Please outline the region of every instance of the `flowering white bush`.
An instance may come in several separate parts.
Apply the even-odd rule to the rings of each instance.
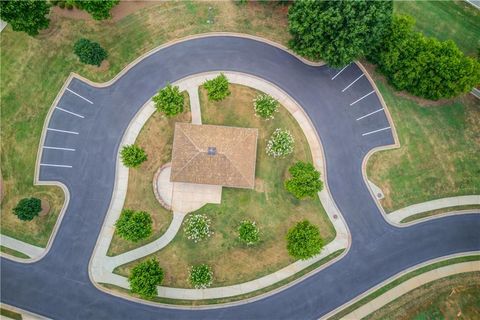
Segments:
[[[211,236],[214,233],[210,229],[210,219],[208,219],[206,215],[200,214],[194,214],[185,220],[184,226],[184,230],[188,238],[188,239],[192,240],[196,243],[197,242],[205,239]]]
[[[272,97],[266,94],[260,94],[253,100],[255,113],[256,115],[261,117],[267,120],[269,119],[273,119],[274,117],[273,113],[278,112],[277,107],[278,109],[278,101],[276,100]]]
[[[284,129],[277,128],[274,132],[271,137],[267,143],[266,149],[266,153],[271,156],[275,157],[281,157],[289,154],[293,152],[294,148],[294,138],[288,130]]]
[[[191,285],[197,289],[204,289],[208,287],[212,284],[213,278],[213,272],[210,266],[209,266],[205,264],[199,264],[201,265],[192,266],[189,273],[189,281]]]

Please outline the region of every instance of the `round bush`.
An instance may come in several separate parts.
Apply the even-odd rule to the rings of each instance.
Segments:
[[[20,220],[29,221],[30,221],[40,213],[42,209],[41,206],[41,200],[37,198],[32,197],[30,198],[24,198],[20,200],[15,208],[13,208],[13,212]]]
[[[97,43],[84,38],[82,38],[75,43],[74,48],[74,52],[79,58],[81,62],[87,64],[100,66],[101,62],[107,57],[107,52]]]
[[[319,228],[305,220],[298,223],[292,228],[288,231],[287,236],[287,249],[289,254],[296,259],[300,259],[305,260],[314,256],[320,253],[323,246],[323,240],[320,235]]]
[[[128,209],[124,209],[121,214],[115,225],[117,233],[124,239],[135,242],[146,238],[152,234],[152,221],[151,217],[147,212],[141,211],[135,211]]]
[[[212,284],[213,278],[213,272],[211,269],[211,267],[205,264],[199,264],[201,265],[192,266],[190,270],[189,277],[189,281],[192,286],[197,289],[203,289],[208,287]]]
[[[209,237],[214,233],[210,229],[210,223],[211,225],[210,219],[208,219],[206,215],[200,214],[193,214],[185,220],[184,226],[184,230],[188,238],[188,239],[192,240],[196,243]]]
[[[267,154],[273,157],[280,157],[285,156],[293,152],[294,148],[294,138],[288,130],[284,129],[277,128],[274,132],[271,137],[267,143],[266,150]]]
[[[121,151],[121,157],[123,164],[127,167],[132,168],[136,168],[142,163],[147,160],[147,155],[145,151],[141,148],[135,144],[131,144],[133,145],[124,146]]]
[[[268,119],[272,119],[274,118],[273,114],[278,111],[278,101],[266,94],[262,94],[257,96],[254,100],[254,107],[255,113],[256,115],[268,120]]]
[[[301,199],[307,197],[313,197],[323,188],[323,184],[320,180],[320,174],[314,167],[311,163],[306,163],[299,161],[289,168],[289,173],[291,174],[292,178],[284,182],[286,190],[293,194],[296,198]]]
[[[165,88],[161,89],[156,96],[153,97],[153,100],[158,111],[163,113],[169,117],[174,116],[184,111],[184,96],[180,92],[178,86],[171,86],[169,83]]]
[[[240,240],[247,244],[248,245],[252,245],[258,242],[259,240],[259,230],[254,221],[244,220],[246,221],[242,221],[238,229],[239,235]]]
[[[230,95],[228,79],[227,78],[222,72],[220,75],[215,78],[211,80],[209,80],[204,83],[204,87],[207,91],[208,97],[210,100],[217,101],[223,100],[225,98],[229,95]]]
[[[151,298],[157,295],[157,291],[156,287],[162,283],[164,277],[164,273],[158,262],[154,257],[138,264],[132,269],[128,279],[132,293],[138,294],[144,298]]]

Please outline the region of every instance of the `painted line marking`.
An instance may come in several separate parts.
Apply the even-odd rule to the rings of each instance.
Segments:
[[[61,111],[65,112],[80,118],[84,118],[85,117],[81,115],[70,111],[59,107],[57,107],[55,108]]]
[[[93,104],[93,102],[89,100],[77,93],[68,88],[66,88],[66,90],[77,96],[91,104]]]
[[[363,74],[357,78],[350,84],[341,91],[344,92],[351,86],[365,75]]]
[[[47,128],[48,131],[60,132],[65,133],[78,135],[79,134],[78,132],[63,130],[51,128]]]
[[[339,75],[349,66],[351,65],[349,64],[347,65],[338,72],[335,76],[330,79],[333,80]]]
[[[379,132],[390,129],[390,126],[385,128],[380,129],[365,133],[362,134],[362,136],[364,136]]]
[[[363,116],[356,119],[357,121],[367,117],[374,114],[384,110],[382,107],[381,109],[379,109]]]
[[[58,150],[71,151],[76,151],[76,149],[70,148],[55,147],[49,146],[43,146],[43,148],[48,149]]]
[[[72,168],[72,166],[68,165],[60,165],[54,164],[40,163],[40,166],[55,167],[70,168]]]
[[[354,105],[355,104],[368,96],[375,92],[375,90],[374,90],[369,93],[363,96],[350,104],[350,106]]]

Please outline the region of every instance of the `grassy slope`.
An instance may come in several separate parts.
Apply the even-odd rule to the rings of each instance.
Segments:
[[[335,236],[333,227],[330,223],[318,198],[300,201],[295,199],[284,190],[283,184],[284,176],[289,166],[296,160],[311,161],[310,149],[301,128],[283,106],[272,121],[264,121],[254,115],[252,101],[258,92],[253,89],[231,84],[231,96],[219,103],[208,102],[205,90],[199,91],[202,109],[202,122],[206,124],[218,124],[222,125],[259,128],[255,190],[223,188],[221,205],[209,204],[197,211],[210,216],[215,234],[210,239],[196,244],[186,238],[182,229],[166,248],[155,254],[165,271],[164,286],[188,287],[188,266],[200,263],[207,263],[213,266],[215,277],[214,286],[222,286],[252,280],[277,270],[294,261],[287,255],[285,236],[289,228],[302,219],[307,219],[319,227],[326,244]],[[276,127],[290,128],[296,142],[294,154],[282,159],[274,159],[267,156],[265,152],[266,141]],[[251,247],[243,246],[237,239],[237,229],[240,222],[245,219],[250,219],[256,221],[261,231],[261,243]],[[138,262],[132,262],[118,269],[120,274],[127,275],[129,269]]]
[[[198,33],[213,31],[234,31],[259,35],[285,44],[288,37],[286,30],[286,16],[283,7],[256,5],[238,6],[231,2],[166,2],[130,15],[119,21],[80,21],[57,17],[52,15],[51,29],[34,39],[23,33],[13,32],[9,25],[0,33],[1,60],[0,81],[1,115],[1,168],[6,194],[1,205],[1,232],[5,234],[36,245],[45,247],[63,202],[63,194],[60,189],[53,187],[33,187],[33,177],[38,143],[45,117],[51,104],[69,73],[73,71],[95,81],[106,81],[115,75],[130,62],[140,55],[157,46],[171,40]],[[100,69],[80,64],[72,51],[73,42],[85,35],[104,46],[109,53],[108,64]],[[10,212],[20,198],[34,195],[48,199],[52,208],[50,214],[43,218],[38,218],[31,222],[21,222]],[[214,23],[210,24],[205,21],[214,18]]]
[[[470,272],[449,276],[423,285],[396,299],[363,319],[365,320],[384,319],[452,319],[458,318],[465,319],[476,319],[480,318],[480,272]]]
[[[130,169],[129,174],[127,193],[124,204],[124,209],[129,209],[145,211],[151,214],[153,222],[151,236],[138,242],[132,242],[121,238],[115,233],[112,239],[107,255],[112,256],[140,247],[160,237],[166,230],[171,222],[172,216],[171,212],[160,205],[154,194],[152,184],[152,180],[157,170],[163,165],[171,161],[171,154],[173,139],[173,131],[175,122],[191,122],[191,120],[188,92],[183,92],[185,101],[184,113],[173,118],[169,119],[157,112],[147,121],[137,138],[136,143],[146,151],[148,158],[139,168],[134,169]]]
[[[431,37],[435,37],[442,40],[452,39],[459,47],[463,51],[468,55],[473,56],[477,56],[477,51],[480,46],[480,11],[464,1],[394,1],[394,9],[396,13],[407,14],[413,16],[416,20],[416,29]]]

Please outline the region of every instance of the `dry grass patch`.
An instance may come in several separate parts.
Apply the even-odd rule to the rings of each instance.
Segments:
[[[164,286],[189,287],[187,280],[189,266],[204,263],[213,266],[214,276],[213,286],[224,286],[252,280],[271,273],[293,262],[286,250],[286,236],[288,229],[300,220],[307,219],[320,228],[320,232],[326,243],[334,239],[335,232],[318,198],[311,200],[297,200],[284,189],[283,183],[288,167],[298,160],[311,161],[311,151],[302,130],[296,121],[285,108],[281,107],[273,120],[264,121],[254,115],[253,98],[259,93],[254,89],[238,85],[230,85],[231,95],[221,102],[211,102],[207,100],[206,90],[200,89],[202,123],[242,127],[253,127],[259,129],[256,168],[256,182],[263,181],[255,190],[223,188],[222,203],[218,205],[209,204],[195,212],[205,214],[211,219],[214,234],[208,239],[197,243],[188,240],[182,229],[168,246],[155,254],[165,272]],[[266,141],[276,127],[289,128],[295,139],[295,150],[293,154],[281,159],[275,159],[267,156],[265,150]],[[238,238],[237,229],[241,221],[246,219],[255,221],[260,229],[260,241],[258,245],[250,246],[243,245]],[[116,269],[119,274],[128,275],[129,269],[139,261],[135,261]]]
[[[152,228],[153,232],[151,236],[138,242],[133,242],[122,239],[115,233],[109,248],[107,255],[112,256],[134,249],[150,242],[160,237],[167,229],[172,219],[172,213],[160,205],[153,192],[153,178],[156,171],[164,164],[170,162],[172,149],[174,126],[175,122],[190,122],[191,118],[188,93],[184,92],[185,100],[185,111],[181,114],[170,119],[163,116],[159,112],[155,112],[149,120],[145,124],[136,140],[137,144],[146,151],[148,158],[140,167],[129,170],[128,188],[124,206],[125,209],[132,209],[138,211],[147,211],[151,216],[153,221]]]

